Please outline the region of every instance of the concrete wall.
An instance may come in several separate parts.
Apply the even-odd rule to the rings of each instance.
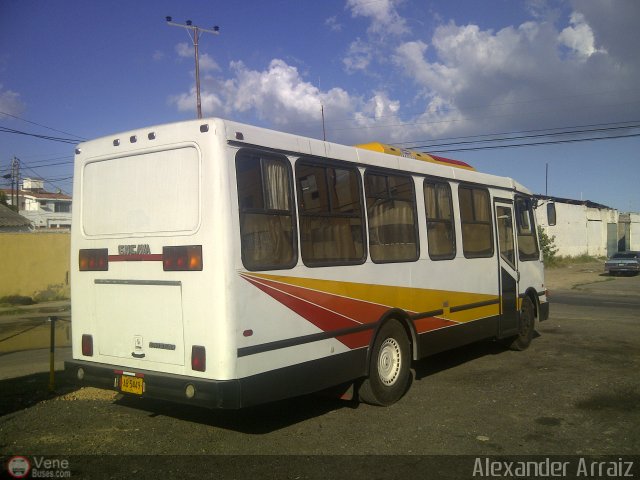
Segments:
[[[548,220],[546,214],[546,208],[537,208],[536,213],[538,224],[542,226],[546,233],[551,237],[555,236],[554,243],[558,250],[557,254],[561,256],[568,256],[573,257],[583,255],[602,257],[607,256],[607,224],[618,224],[618,214],[617,210],[602,208],[592,208],[582,205],[555,202],[557,221],[555,226],[548,226]]]
[[[15,295],[28,296],[40,301],[61,298],[69,298],[70,233],[66,232],[57,233],[47,232],[45,233],[0,233],[0,297]]]
[[[640,251],[640,213],[631,213],[627,214],[620,214],[618,227],[619,247],[620,250],[629,250]]]
[[[630,233],[629,237],[630,241],[629,250],[640,251],[640,213],[630,213]]]

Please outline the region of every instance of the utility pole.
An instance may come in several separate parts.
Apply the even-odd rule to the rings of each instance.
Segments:
[[[20,205],[19,204],[19,193],[20,189],[19,184],[20,170],[19,159],[14,156],[12,160],[11,168],[12,176],[12,203],[15,207],[15,211],[19,212]],[[15,204],[13,198],[14,186],[15,182]]]
[[[548,181],[549,165],[547,161],[545,171],[545,196],[548,196]]]
[[[194,46],[195,62],[195,67],[197,111],[197,118],[202,118],[200,87],[199,64],[199,55],[198,51],[199,35],[200,32],[205,32],[217,35],[219,34],[219,27],[215,26],[211,29],[206,29],[193,25],[191,20],[187,20],[185,24],[174,23],[171,16],[166,16],[167,25],[185,28],[188,32]],[[192,34],[188,31],[193,31],[193,36]]]

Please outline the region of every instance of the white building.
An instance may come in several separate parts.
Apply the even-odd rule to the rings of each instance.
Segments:
[[[44,190],[44,181],[30,178],[25,178],[23,182],[23,188],[17,192],[20,215],[30,220],[36,229],[70,229],[71,223],[72,197],[61,192],[52,193]],[[3,189],[7,199],[8,204],[13,204],[12,192],[8,189]]]
[[[604,205],[589,201],[567,199],[538,195],[540,206],[536,211],[537,222],[545,231],[549,237],[555,237],[554,242],[558,255],[572,257],[587,255],[597,257],[607,257],[618,251],[629,250],[640,250],[640,214],[635,213],[627,214],[621,214],[616,210]],[[550,227],[547,215],[547,209],[543,206],[550,202],[554,202],[556,213],[556,225]]]

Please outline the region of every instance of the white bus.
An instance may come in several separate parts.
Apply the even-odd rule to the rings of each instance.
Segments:
[[[83,143],[76,148],[71,254],[73,359],[65,366],[78,384],[109,388],[128,394],[218,408],[238,408],[353,383],[361,401],[386,406],[397,401],[409,387],[411,361],[482,339],[499,339],[515,349],[525,349],[532,339],[536,322],[548,318],[549,310],[531,192],[512,179],[480,173],[464,163],[378,144],[350,147],[212,118],[140,129]]]

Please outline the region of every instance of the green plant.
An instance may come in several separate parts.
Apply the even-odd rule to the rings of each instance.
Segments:
[[[542,227],[538,226],[538,231],[540,242],[541,249],[543,254],[543,258],[545,265],[550,265],[554,263],[558,249],[555,244],[555,236],[550,236],[546,233]]]

